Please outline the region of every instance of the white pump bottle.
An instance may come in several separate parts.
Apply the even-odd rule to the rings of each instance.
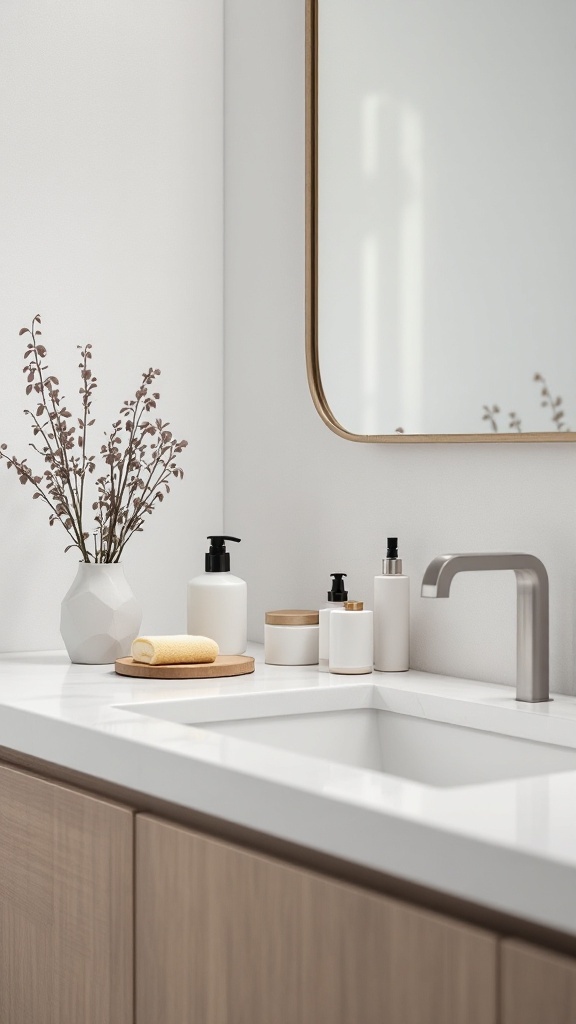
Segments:
[[[409,670],[410,596],[409,577],[402,573],[402,561],[398,556],[398,538],[387,538],[387,557],[383,561],[383,573],[374,578],[374,666],[377,671],[386,672],[396,672]]]
[[[333,610],[342,608],[348,597],[343,580],[348,575],[345,573],[331,573],[332,583],[331,589],[327,594],[327,604],[319,612],[319,671],[329,672],[330,623],[330,618]]]
[[[218,643],[219,655],[240,655],[245,651],[247,644],[247,586],[245,581],[230,573],[230,555],[226,550],[225,541],[240,542],[239,538],[221,535],[209,535],[210,549],[205,558],[206,572],[188,582],[188,603],[187,626],[189,634],[209,637]]]

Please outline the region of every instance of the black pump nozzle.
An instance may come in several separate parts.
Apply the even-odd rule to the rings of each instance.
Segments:
[[[225,542],[228,541],[240,542],[240,538],[224,535],[208,535],[207,539],[211,540],[210,550],[205,556],[205,572],[226,572],[230,570],[230,555],[226,550]]]
[[[398,558],[398,537],[387,537],[387,553],[386,557],[389,559],[394,559]]]
[[[329,602],[344,603],[348,598],[348,593],[344,588],[344,584],[343,579],[348,575],[345,573],[331,573],[332,581],[332,587],[327,596]]]

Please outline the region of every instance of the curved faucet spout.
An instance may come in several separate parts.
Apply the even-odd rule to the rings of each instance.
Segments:
[[[458,573],[465,571],[483,571],[514,570],[517,582],[517,701],[540,702],[549,700],[549,596],[548,575],[545,567],[538,557],[524,553],[504,552],[500,553],[469,553],[441,555],[430,563],[424,574],[421,593],[423,597],[436,598],[448,598],[453,577]]]

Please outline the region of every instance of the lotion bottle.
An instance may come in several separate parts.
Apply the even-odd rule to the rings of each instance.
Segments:
[[[377,575],[374,580],[374,666],[377,671],[386,672],[397,672],[409,670],[410,592],[409,585],[409,577],[402,573],[402,561],[398,556],[398,539],[390,536],[387,540],[387,555],[382,564],[382,575]]]
[[[347,601],[337,610],[331,611],[329,645],[329,672],[339,674],[365,674],[373,672],[373,611],[363,609],[363,602]]]
[[[218,644],[220,655],[240,655],[245,651],[247,644],[247,582],[230,573],[230,554],[226,551],[225,541],[240,542],[239,538],[221,535],[211,535],[207,538],[211,541],[210,549],[205,556],[205,573],[191,580],[188,585],[187,629],[189,634],[208,637]]]
[[[346,573],[331,573],[332,583],[331,590],[327,593],[328,602],[319,612],[319,671],[327,672],[329,668],[329,648],[330,618],[332,610],[336,608],[342,608],[348,597],[348,593],[345,589],[344,580]]]

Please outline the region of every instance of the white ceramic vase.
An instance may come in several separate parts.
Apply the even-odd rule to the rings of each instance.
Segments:
[[[108,664],[129,655],[132,641],[137,635],[140,628],[142,612],[126,580],[122,563],[92,563],[80,562],[75,580],[62,601],[61,614],[61,634],[72,663],[87,664]]]

